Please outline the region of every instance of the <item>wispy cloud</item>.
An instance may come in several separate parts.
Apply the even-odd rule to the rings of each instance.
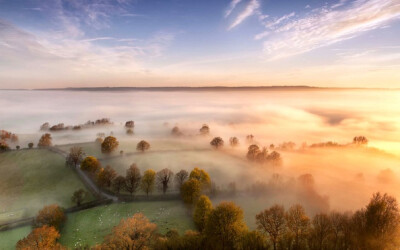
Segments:
[[[242,1],[240,0],[232,0],[228,8],[228,9],[225,13],[225,17],[228,17],[239,3]]]
[[[232,29],[240,24],[249,17],[257,13],[258,8],[260,7],[260,2],[259,4],[258,0],[250,0],[250,1],[242,12],[238,14],[238,15],[231,25],[229,26],[228,30]]]
[[[357,0],[344,7],[338,8],[338,4],[345,4],[345,1],[341,1],[337,4],[333,5],[334,8],[327,6],[317,9],[312,10],[304,16],[293,20],[288,18],[294,16],[291,14],[285,16],[265,25],[267,30],[270,34],[264,42],[264,51],[270,59],[274,59],[296,55],[302,53],[358,36],[366,31],[380,28],[389,22],[400,18],[400,3],[396,0]],[[256,38],[264,37],[261,32]]]

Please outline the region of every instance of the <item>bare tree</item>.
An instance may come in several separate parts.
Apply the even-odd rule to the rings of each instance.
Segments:
[[[83,160],[84,155],[85,155],[82,148],[80,147],[72,147],[71,149],[70,147],[70,152],[66,158],[66,164],[69,166],[77,167],[77,165],[81,163]]]
[[[158,186],[162,189],[163,193],[165,194],[169,186],[169,183],[173,175],[173,172],[167,168],[166,168],[158,172],[157,173],[156,178]]]
[[[189,175],[188,171],[184,170],[181,170],[177,173],[176,174],[174,179],[176,184],[179,189],[180,189],[183,184],[187,179]]]

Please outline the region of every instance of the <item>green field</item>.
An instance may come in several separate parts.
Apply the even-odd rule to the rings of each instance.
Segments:
[[[141,212],[152,222],[157,223],[160,234],[174,228],[183,233],[185,231],[189,229],[193,229],[194,225],[190,216],[181,201],[163,201],[161,202],[143,202],[125,203],[113,204],[94,208],[74,213],[68,215],[67,221],[61,232],[61,236],[60,243],[71,248],[79,246],[90,245],[94,245],[103,241],[104,236],[111,232],[113,226],[117,225],[121,219],[129,217],[136,213]]]
[[[23,226],[25,227],[21,227],[5,231],[1,231],[0,234],[0,249],[5,250],[10,250],[15,249],[16,244],[19,240],[23,238],[29,234],[31,230],[31,226]]]
[[[62,156],[44,149],[32,149],[30,150],[23,150],[6,152],[0,154],[0,223],[27,217],[34,216],[43,206],[56,203],[65,208],[70,207],[74,205],[70,199],[74,191],[81,188],[85,189],[84,185],[74,171],[65,166],[65,160]],[[90,194],[86,201],[93,199]]]

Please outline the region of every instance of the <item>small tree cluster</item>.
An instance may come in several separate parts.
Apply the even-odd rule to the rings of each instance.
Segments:
[[[246,156],[248,160],[256,162],[263,164],[265,163],[269,164],[273,166],[280,166],[282,163],[282,159],[279,153],[276,151],[269,153],[266,147],[263,147],[261,150],[258,145],[253,144],[248,147],[248,151]]]

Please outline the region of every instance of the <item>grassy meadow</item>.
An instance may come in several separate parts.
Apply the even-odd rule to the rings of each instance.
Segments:
[[[44,149],[32,149],[30,150],[23,150],[6,152],[0,154],[0,191],[0,223],[7,223],[5,222],[27,217],[34,216],[43,206],[56,203],[63,207],[70,207],[74,205],[71,200],[72,193],[80,188],[85,189],[84,185],[74,171],[65,166],[65,160],[62,156]],[[87,201],[93,198],[90,193]]]

